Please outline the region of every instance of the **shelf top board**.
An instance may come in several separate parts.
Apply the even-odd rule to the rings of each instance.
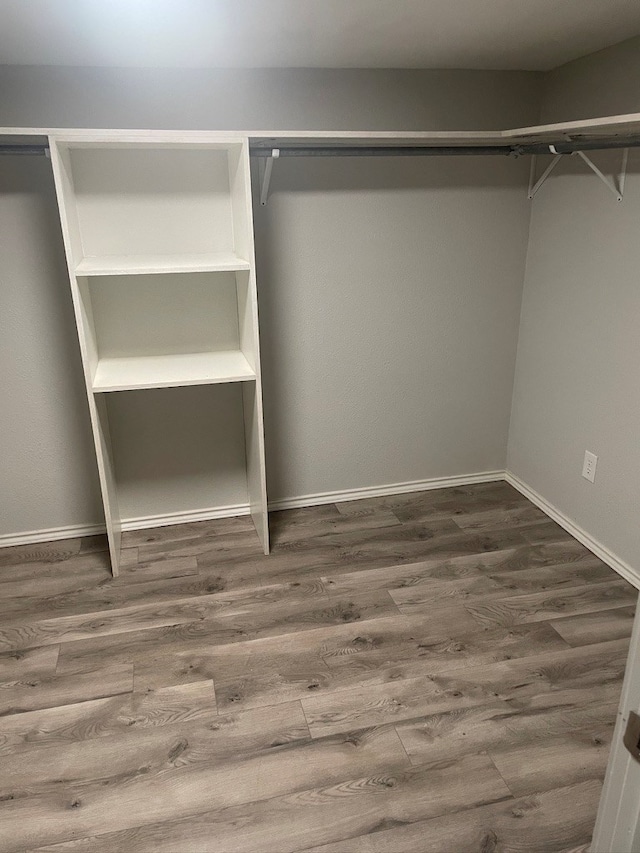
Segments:
[[[177,273],[194,272],[213,272],[250,270],[250,263],[230,253],[207,253],[203,254],[194,254],[99,256],[91,256],[83,258],[76,267],[76,275],[82,276]]]
[[[623,136],[640,135],[640,112],[501,130],[411,131],[346,131],[294,130],[174,130],[0,127],[1,142],[7,144],[14,140],[32,144],[47,138],[62,144],[97,146],[147,144],[151,146],[175,146],[202,145],[220,146],[241,144],[248,139],[252,144],[276,147],[280,144],[376,145],[473,146],[506,146],[534,141],[581,139],[596,139],[606,136]]]
[[[101,359],[98,364],[92,386],[94,393],[226,383],[255,380],[256,374],[241,351],[219,351],[212,352],[149,356],[138,356]]]
[[[554,139],[561,137],[569,139],[582,139],[618,136],[628,136],[640,134],[640,113],[627,114],[588,119],[512,129],[504,131],[505,139],[520,141]]]
[[[247,138],[251,141],[304,143],[325,142],[329,143],[370,144],[412,144],[421,143],[469,145],[475,143],[482,145],[504,142],[504,131],[336,131],[260,130],[209,131],[199,130],[176,131],[172,130],[144,130],[69,128],[0,128],[0,135],[44,136],[63,144],[93,145],[106,147],[113,143],[184,145],[193,144],[238,144]]]

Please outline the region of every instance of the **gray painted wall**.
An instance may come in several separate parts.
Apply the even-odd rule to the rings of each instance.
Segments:
[[[578,158],[564,158],[533,202],[508,456],[509,468],[556,507],[636,570],[640,570],[640,444],[639,435],[640,413],[640,288],[637,281],[640,264],[640,151],[631,155],[624,200],[620,205]],[[640,40],[634,40],[552,72],[543,113],[550,120],[623,112],[640,108]],[[592,485],[580,476],[585,448],[599,455],[596,482]],[[593,158],[607,174],[616,174],[621,154],[594,153]]]
[[[0,66],[0,126],[14,126],[253,130],[285,129],[334,130],[374,130],[497,129],[534,122],[538,116],[543,75],[535,72],[323,69],[249,69],[245,70],[161,69],[51,68]]]
[[[504,466],[530,207],[524,189],[528,165],[523,160],[440,160],[282,162],[275,171],[270,203],[256,215],[270,495],[273,499],[494,469]],[[0,125],[356,129],[443,129],[524,125],[537,120],[541,77],[533,73],[350,71],[225,72],[6,68],[0,71]],[[74,331],[47,162],[4,157],[0,162],[0,276],[3,305],[3,341],[10,353],[3,360],[3,404],[0,434],[4,467],[0,497],[0,534],[95,522],[101,519]],[[163,391],[149,397],[150,412],[125,394],[111,410],[116,439],[128,435],[128,451],[118,454],[125,516],[137,516],[243,501],[242,483],[229,472],[207,494],[201,469],[215,463],[208,432],[198,427],[203,411],[197,392],[176,395],[173,407]],[[188,440],[171,452],[183,421],[189,420]],[[235,445],[228,436],[219,435],[231,454]]]
[[[73,334],[75,327],[69,289],[65,284],[66,271],[50,164],[45,158],[0,157],[0,397],[0,533],[22,532],[100,519],[100,503],[96,469],[78,346]]]
[[[400,161],[332,160],[278,164],[269,204],[257,214],[259,287],[270,495],[299,495],[462,474],[504,468],[529,214],[524,183],[528,167],[526,162],[465,158],[425,159]]]
[[[563,65],[545,75],[544,94],[541,111],[542,122],[568,121],[602,116],[640,112],[640,36]]]

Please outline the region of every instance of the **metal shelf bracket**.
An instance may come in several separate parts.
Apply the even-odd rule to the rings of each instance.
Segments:
[[[532,200],[542,186],[563,155],[555,152],[554,146],[549,146],[553,153],[555,153],[555,157],[538,180],[534,184],[537,161],[536,155],[532,155],[529,181],[528,198]]]
[[[262,167],[260,201],[261,206],[266,206],[267,202],[272,171],[275,160],[279,158],[280,154],[280,150],[277,148],[273,148],[270,156],[261,161],[263,163]]]
[[[607,178],[583,151],[576,152],[581,158],[592,170],[615,196],[618,202],[621,202],[623,199],[629,149],[624,147],[623,152],[621,168],[617,183]]]
[[[571,155],[577,154],[589,167],[614,195],[619,203],[623,200],[629,152],[629,148],[623,149],[621,166],[617,181],[609,179],[593,162],[587,154],[580,150],[574,151]],[[536,166],[537,160],[536,155],[532,155],[529,181],[528,198],[533,199],[563,155],[556,150],[555,146],[549,145],[550,153],[555,154],[554,158],[539,179],[535,182]]]

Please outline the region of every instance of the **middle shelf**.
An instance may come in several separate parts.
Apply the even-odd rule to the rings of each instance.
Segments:
[[[94,393],[249,381],[256,380],[255,307],[250,296],[250,270],[238,270],[234,272],[210,272],[81,276],[77,278],[91,387]]]
[[[77,276],[105,276],[109,275],[200,272],[208,272],[246,270],[250,268],[250,263],[231,252],[214,252],[210,253],[177,254],[85,256],[78,264],[75,271]]]
[[[98,362],[92,385],[94,393],[162,388],[247,381],[255,379],[256,375],[242,351],[219,351],[212,352],[130,357],[102,358]]]

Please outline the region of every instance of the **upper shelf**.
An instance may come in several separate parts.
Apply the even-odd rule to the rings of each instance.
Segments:
[[[85,257],[77,264],[75,272],[79,276],[94,276],[140,274],[151,274],[201,272],[216,272],[246,270],[250,269],[249,262],[229,252],[217,252],[213,253],[152,255],[109,255]]]
[[[130,143],[174,144],[178,145],[199,144],[236,144],[243,138],[248,138],[254,143],[262,142],[267,145],[273,143],[311,144],[321,142],[332,144],[344,143],[369,145],[378,144],[472,145],[509,144],[520,139],[543,138],[548,136],[583,135],[640,134],[640,112],[499,130],[415,131],[346,131],[272,130],[220,131],[131,130],[127,129],[112,130],[81,128],[0,127],[0,136],[4,137],[3,142],[35,142],[50,137],[69,143],[121,144]]]
[[[247,132],[252,148],[264,148],[269,149],[291,145],[298,148],[327,146],[334,147],[346,146],[353,147],[430,147],[463,148],[502,147],[506,149],[514,146],[538,143],[542,145],[574,140],[598,142],[607,139],[626,139],[630,137],[640,137],[640,113],[533,126],[497,131],[435,131],[413,132],[392,131],[388,132],[351,132],[301,131]]]
[[[184,148],[189,146],[232,149],[248,139],[252,146],[269,148],[290,145],[302,146],[336,145],[363,146],[413,146],[430,147],[509,146],[537,142],[542,144],[556,141],[585,140],[597,141],[607,137],[640,137],[640,112],[498,130],[367,131],[271,130],[219,131],[187,130],[153,130],[17,127],[0,128],[2,144],[32,144],[47,140],[75,148],[88,147],[137,147],[141,145]]]
[[[595,140],[601,137],[621,136],[625,137],[640,134],[640,113],[627,114],[564,122],[518,128],[503,131],[503,136],[508,142],[533,140],[542,141],[559,138],[575,139],[591,138]]]

